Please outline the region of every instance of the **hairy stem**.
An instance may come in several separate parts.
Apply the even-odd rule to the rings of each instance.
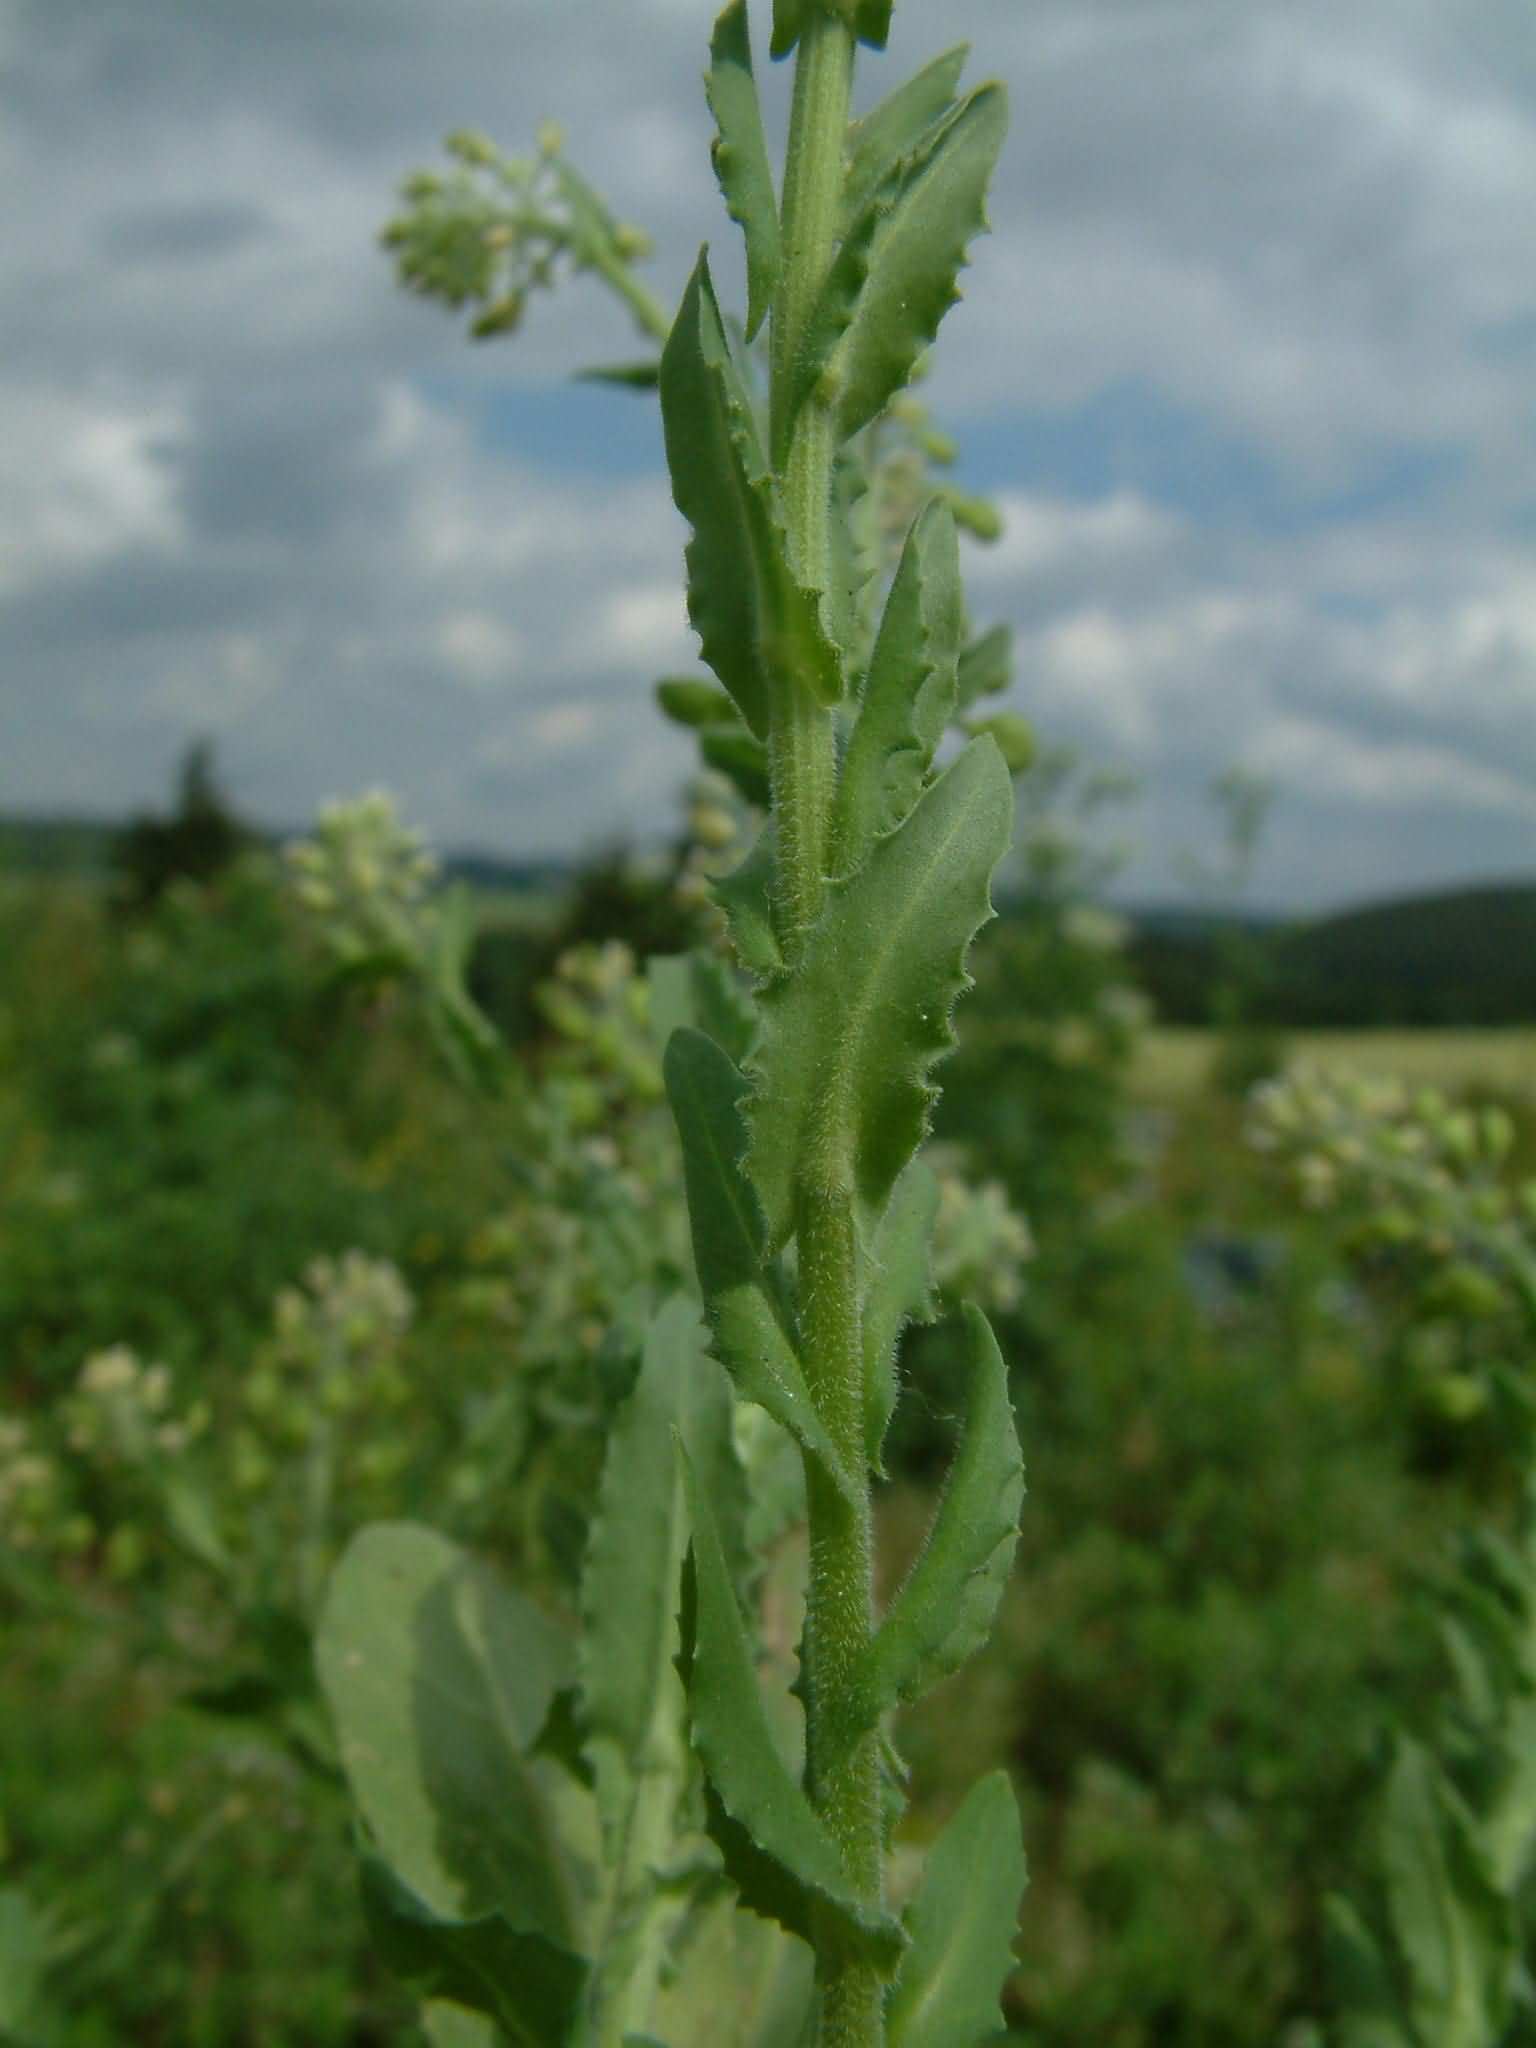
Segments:
[[[811,10],[798,50],[782,205],[783,265],[772,330],[771,443],[782,455],[782,484],[793,570],[806,587],[824,591],[828,582],[835,428],[831,412],[814,390],[791,418],[796,357],[836,248],[855,41],[848,23],[827,11]],[[850,1876],[873,1902],[883,1895],[883,1860],[878,1753],[873,1736],[850,1745],[837,1739],[873,1623],[873,1544],[868,1492],[853,1505],[807,1460],[810,1550],[804,1670],[809,1794],[841,1847]],[[796,1217],[804,1362],[812,1396],[850,1470],[865,1470],[859,1268],[850,1174],[811,1149],[801,1164]],[[781,676],[770,737],[782,938],[791,967],[824,895],[835,766],[833,720],[802,676]],[[873,1965],[844,1951],[828,1928],[818,1942],[821,2048],[882,2048],[884,1984]]]

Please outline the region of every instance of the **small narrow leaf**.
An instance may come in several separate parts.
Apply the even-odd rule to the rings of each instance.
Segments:
[[[605,384],[648,392],[657,389],[660,379],[660,363],[655,358],[636,362],[595,366],[576,371],[575,376],[577,381]]]
[[[721,724],[736,719],[736,710],[731,698],[714,684],[694,678],[664,678],[655,685],[658,704],[665,715],[674,722],[692,729]]]
[[[1400,1736],[1388,1780],[1382,1823],[1382,1857],[1394,1933],[1409,1976],[1409,2012],[1417,2037],[1440,2048],[1478,2048],[1500,2037],[1509,2010],[1518,1951],[1512,1904],[1495,1886],[1471,1813],[1433,1756],[1418,1743]]]
[[[888,39],[894,0],[856,0],[854,23],[856,33],[861,41],[876,49],[884,49]]]
[[[929,129],[950,110],[969,51],[963,43],[942,54],[850,128],[847,146],[848,167],[844,187],[845,215],[850,223],[858,218],[869,201],[903,160],[914,154]]]
[[[719,130],[712,149],[713,164],[731,217],[742,228],[746,244],[748,281],[747,340],[755,337],[772,303],[780,268],[780,229],[773,181],[753,70],[746,0],[732,0],[716,21],[711,48],[711,67],[706,80],[707,96]]]
[[[770,976],[782,970],[784,964],[773,916],[773,895],[775,880],[775,839],[771,821],[764,826],[751,850],[737,868],[712,884],[711,893],[727,917],[731,938],[743,967],[758,976]]]
[[[969,643],[960,656],[958,701],[960,709],[966,709],[981,697],[1000,693],[1008,688],[1013,676],[1013,629],[1007,625],[998,625]]]
[[[683,1702],[675,1665],[679,1579],[687,1541],[687,1518],[673,1446],[674,1433],[691,1446],[695,1460],[723,1482],[719,1495],[728,1503],[743,1490],[731,1447],[731,1398],[725,1377],[705,1352],[705,1333],[693,1303],[679,1296],[662,1307],[649,1330],[639,1374],[610,1428],[581,1587],[583,1623],[580,1658],[583,1711],[601,1818],[616,1867],[647,1817],[660,1837],[652,1846],[660,1865],[672,1840],[664,1779],[675,1780],[674,1805],[687,1778]]]
[[[741,1073],[721,1049],[698,1031],[677,1030],[667,1046],[663,1070],[684,1154],[684,1171],[696,1265],[717,1352],[743,1398],[758,1403],[816,1457],[850,1501],[856,1497],[854,1478],[847,1472],[814,1405],[763,1264],[764,1233],[760,1208],[740,1164],[746,1141],[740,1106],[747,1085]]]
[[[975,1784],[927,1855],[921,1887],[905,1918],[911,1942],[892,1992],[887,2019],[889,2048],[975,2048],[1002,2028],[1000,1993],[1014,1966],[1013,1946],[1018,1924],[1018,1902],[1027,1878],[1017,1804],[1006,1772],[997,1771]]]
[[[871,1228],[883,1211],[895,1182],[923,1139],[934,1094],[927,1075],[954,1042],[950,1019],[956,997],[967,984],[964,962],[973,936],[991,914],[989,879],[1010,842],[1012,783],[992,741],[972,742],[852,876],[829,887],[823,911],[809,930],[794,974],[762,990],[763,1036],[753,1060],[748,1170],[763,1206],[770,1249],[784,1244],[793,1227],[795,1177],[810,1168],[832,1186],[850,1176]]]
[[[967,724],[965,729],[973,735],[988,734],[995,741],[1011,774],[1016,776],[1027,772],[1037,758],[1038,750],[1033,726],[1021,714],[1004,712],[987,719]]]
[[[1389,1960],[1351,1902],[1335,1894],[1323,1901],[1324,1949],[1333,2005],[1338,2015],[1336,2037],[1340,2048],[1415,2048],[1414,2038],[1402,2014]]]
[[[986,1641],[1011,1568],[1024,1485],[1022,1461],[1008,1391],[1007,1371],[987,1319],[969,1303],[965,1309],[971,1383],[961,1439],[927,1545],[893,1602],[868,1651],[858,1687],[863,1727],[870,1726],[889,1706],[917,1698],[941,1678],[954,1671]]]
[[[956,529],[948,508],[935,500],[924,508],[910,529],[886,605],[840,778],[832,828],[833,868],[846,874],[861,863],[875,839],[894,829],[913,807],[927,779],[935,750],[953,714],[964,612]]]
[[[866,1456],[871,1466],[881,1470],[882,1447],[897,1398],[897,1352],[901,1332],[908,1322],[931,1322],[935,1313],[930,1263],[930,1244],[939,1201],[938,1180],[921,1160],[912,1163],[897,1183],[889,1206],[871,1243],[868,1256],[869,1274],[861,1317],[864,1358]]]
[[[691,1514],[697,1593],[697,1629],[690,1678],[695,1743],[725,1815],[749,1840],[756,1854],[774,1866],[792,1899],[778,1916],[795,1931],[813,1919],[832,1925],[842,1940],[889,1966],[903,1947],[900,1928],[881,1907],[862,1897],[844,1867],[841,1851],[776,1748],[757,1679],[753,1652],[717,1533],[712,1511],[684,1453]]]
[[[766,811],[770,802],[769,764],[765,744],[738,725],[705,728],[700,735],[700,753],[706,764],[729,779],[747,803]]]
[[[970,240],[985,229],[985,195],[1007,125],[1007,99],[1002,86],[979,87],[928,134],[918,151],[869,201],[859,219],[852,223],[809,321],[790,416],[814,387],[826,394],[844,439],[880,414],[906,383],[959,294],[956,281]]]
[[[773,22],[770,54],[776,60],[782,59],[791,53],[803,29],[810,0],[773,0]]]
[[[535,1933],[513,1928],[500,1914],[457,1920],[438,1915],[375,1858],[363,1862],[364,1906],[372,1937],[394,1970],[424,1998],[443,2000],[493,2018],[514,2048],[559,2048],[571,2041],[589,1971],[586,1961]]]
[[[674,500],[694,531],[687,548],[689,614],[706,659],[756,736],[767,738],[774,691],[781,671],[791,669],[826,703],[838,702],[842,687],[841,660],[821,621],[822,596],[799,587],[789,568],[783,523],[751,396],[721,319],[702,254],[662,355],[661,398],[666,449]]]

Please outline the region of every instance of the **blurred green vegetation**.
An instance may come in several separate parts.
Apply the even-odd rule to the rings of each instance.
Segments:
[[[412,993],[343,973],[310,941],[276,859],[248,849],[207,881],[173,880],[132,909],[96,883],[14,875],[0,890],[0,1947],[19,1987],[0,2034],[29,2048],[273,2048],[417,2042],[411,2010],[370,1961],[306,1645],[313,1570],[363,1519],[413,1513],[495,1553],[552,1608],[566,1605],[605,1424],[655,1300],[688,1277],[676,1172],[638,956],[704,928],[667,900],[671,878],[604,872],[571,904],[473,956],[470,979],[518,1040],[504,1087],[475,1097],[443,1066]],[[948,1186],[941,1264],[988,1299],[1010,1360],[1030,1476],[1018,1575],[994,1647],[907,1723],[919,1841],[992,1760],[1014,1769],[1029,1819],[1031,1874],[1011,2009],[1017,2039],[1044,2048],[1269,2048],[1324,2008],[1322,1898],[1349,1883],[1388,1728],[1423,1725],[1450,1681],[1415,1589],[1450,1529],[1498,1491],[1499,1446],[1487,1420],[1443,1400],[1423,1330],[1447,1321],[1396,1263],[1357,1259],[1332,1218],[1307,1211],[1243,1136],[1243,1105],[1209,1085],[1209,1040],[1150,1042],[1121,927],[1098,906],[1102,874],[1071,859],[1061,817],[1101,800],[1048,761],[1021,786],[1027,825],[1010,911],[983,939],[937,1137]],[[912,1552],[954,1431],[954,1358],[944,1325],[912,1334],[882,1529],[890,1573]],[[1505,1092],[1528,1166],[1529,1108],[1485,1061],[1470,1062],[1480,1098]]]

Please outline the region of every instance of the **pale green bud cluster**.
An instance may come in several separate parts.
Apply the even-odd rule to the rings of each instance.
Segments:
[[[1290,1167],[1303,1201],[1313,1209],[1339,1213],[1360,1248],[1393,1254],[1415,1284],[1414,1320],[1404,1339],[1405,1355],[1424,1401],[1449,1422],[1464,1422],[1487,1409],[1495,1383],[1503,1383],[1510,1319],[1536,1317],[1536,1180],[1512,1185],[1506,1172],[1516,1132],[1508,1113],[1496,1106],[1474,1109],[1454,1105],[1439,1089],[1415,1089],[1391,1076],[1356,1076],[1301,1067],[1253,1091],[1247,1135],[1256,1148],[1276,1154]]]
[[[1496,1106],[1475,1110],[1455,1105],[1436,1088],[1414,1090],[1394,1076],[1352,1076],[1301,1066],[1253,1091],[1247,1133],[1255,1148],[1280,1154],[1291,1163],[1304,1200],[1314,1208],[1345,1206],[1366,1211],[1369,1225],[1382,1240],[1418,1244],[1439,1257],[1448,1256],[1463,1239],[1477,1240],[1536,1223],[1536,1180],[1512,1190],[1501,1177],[1516,1135],[1508,1113]]]
[[[380,240],[395,255],[399,279],[408,289],[458,307],[471,303],[481,307],[469,331],[478,340],[509,334],[519,327],[531,294],[555,285],[562,261],[575,271],[596,270],[625,295],[644,296],[629,270],[650,251],[650,240],[640,229],[614,219],[565,158],[565,136],[559,125],[547,121],[538,131],[536,153],[525,157],[507,156],[482,134],[460,130],[445,139],[453,169],[415,172],[401,187],[405,209],[385,226]]]
[[[286,856],[298,903],[315,921],[330,948],[345,967],[379,964],[398,971],[419,970],[426,956],[431,927],[426,902],[440,870],[419,834],[401,823],[392,797],[380,789],[355,799],[328,803],[320,812],[314,837],[289,846]]]
[[[62,1407],[66,1441],[71,1452],[107,1464],[145,1467],[157,1459],[178,1456],[205,1431],[209,1419],[206,1404],[199,1403],[182,1413],[172,1413],[173,1389],[170,1371],[163,1363],[145,1364],[126,1346],[118,1345],[90,1356],[81,1368],[73,1391]]]
[[[67,1485],[60,1463],[39,1446],[27,1423],[19,1417],[0,1418],[0,1541],[22,1552],[56,1545],[63,1522]]]
[[[989,1310],[1005,1312],[1016,1306],[1023,1292],[1022,1268],[1035,1256],[1035,1243],[1026,1219],[1011,1208],[1003,1184],[994,1179],[974,1185],[933,1157],[940,1191],[931,1255],[934,1282],[941,1294],[951,1301],[973,1300]]]
[[[605,1117],[614,1096],[656,1103],[662,1096],[660,1064],[649,1030],[650,994],[630,948],[619,940],[572,948],[557,961],[554,977],[537,990],[541,1012],[580,1062],[564,1069],[565,1107],[579,1127],[593,1127]]]
[[[399,1355],[415,1314],[412,1294],[395,1265],[353,1248],[336,1259],[320,1256],[306,1269],[302,1285],[284,1288],[274,1302],[273,1331],[243,1385],[243,1404],[248,1414],[271,1426],[280,1437],[304,1442],[311,1432],[316,1410],[333,1418],[401,1403],[409,1392]]]

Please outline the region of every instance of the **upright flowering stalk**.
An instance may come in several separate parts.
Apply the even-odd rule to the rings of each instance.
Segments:
[[[969,707],[1007,679],[996,635],[966,645],[956,493],[920,491],[888,553],[889,483],[876,442],[882,419],[923,423],[905,392],[951,303],[1007,121],[996,84],[956,97],[965,51],[944,54],[859,122],[848,115],[856,45],[884,47],[892,0],[774,0],[772,54],[796,60],[782,191],[774,189],[743,0],[717,20],[707,81],[720,185],[747,244],[745,321],[722,314],[703,254],[673,321],[624,293],[662,359],[612,373],[659,389],[673,494],[688,523],[688,610],[715,683],[669,680],[661,700],[767,818],[747,858],[715,884],[740,973],[707,956],[652,967],[649,1009],[682,1148],[698,1294],[659,1305],[632,1386],[615,1407],[579,1591],[580,1642],[433,1532],[396,1523],[362,1532],[332,1579],[318,1662],[369,1845],[366,1896],[374,1923],[441,2043],[592,2048],[972,2048],[997,2033],[1023,1875],[1018,1816],[1002,1773],[976,1786],[930,1851],[919,1891],[899,1915],[885,1885],[888,1841],[905,1796],[891,1719],[983,1643],[1011,1564],[1024,1482],[1003,1361],[981,1310],[966,1306],[964,1430],[928,1544],[883,1616],[875,1603],[872,1489],[896,1400],[901,1330],[936,1313],[930,1256],[940,1186],[919,1158],[967,959],[1011,832],[1017,721],[968,722]],[[495,187],[434,185],[390,235],[418,288],[494,303],[542,281],[555,254],[610,276],[632,246],[549,141],[538,174],[460,139]],[[789,1606],[773,1539],[798,1517],[809,1524],[809,1572],[794,1701],[767,1680],[788,1649],[757,1621]],[[482,1053],[461,999],[452,1043]],[[940,768],[939,742],[957,724],[964,743]]]
[[[698,1630],[691,1675],[695,1738],[724,1820],[719,1837],[740,1890],[816,1946],[824,2048],[864,2048],[885,2039],[887,1998],[897,2039],[972,2040],[960,2008],[941,2034],[910,2031],[900,1929],[885,1903],[882,1865],[894,1777],[883,1722],[979,1646],[1010,1562],[1022,1481],[1003,1364],[981,1312],[967,1311],[972,1403],[959,1459],[929,1547],[879,1626],[874,1611],[870,1485],[895,1397],[894,1352],[902,1323],[926,1306],[934,1182],[917,1160],[971,938],[990,913],[989,881],[1011,838],[1011,775],[992,737],[978,736],[940,773],[933,752],[955,708],[964,616],[954,518],[935,500],[915,517],[871,643],[855,508],[863,482],[857,438],[905,388],[951,303],[1007,120],[1001,87],[954,97],[963,51],[941,58],[856,125],[848,117],[856,44],[885,45],[892,0],[775,0],[772,54],[795,56],[795,84],[781,199],[776,200],[753,75],[745,0],[732,0],[716,26],[708,84],[720,186],[746,240],[748,308],[740,329],[723,316],[702,254],[666,344],[659,384],[673,494],[694,532],[687,553],[689,611],[705,656],[767,760],[772,809],[759,846],[721,890],[741,962],[755,975],[759,1024],[742,1072],[708,1035],[683,1028],[667,1047],[666,1074],[684,1150],[695,1254],[715,1349],[738,1386],[795,1434],[805,1459],[812,1557],[801,1678],[808,1755],[802,1790],[754,1715],[745,1634],[701,1490],[692,1489]],[[763,404],[747,348],[767,325],[768,388]],[[974,1877],[1014,1908],[1012,1864]]]

